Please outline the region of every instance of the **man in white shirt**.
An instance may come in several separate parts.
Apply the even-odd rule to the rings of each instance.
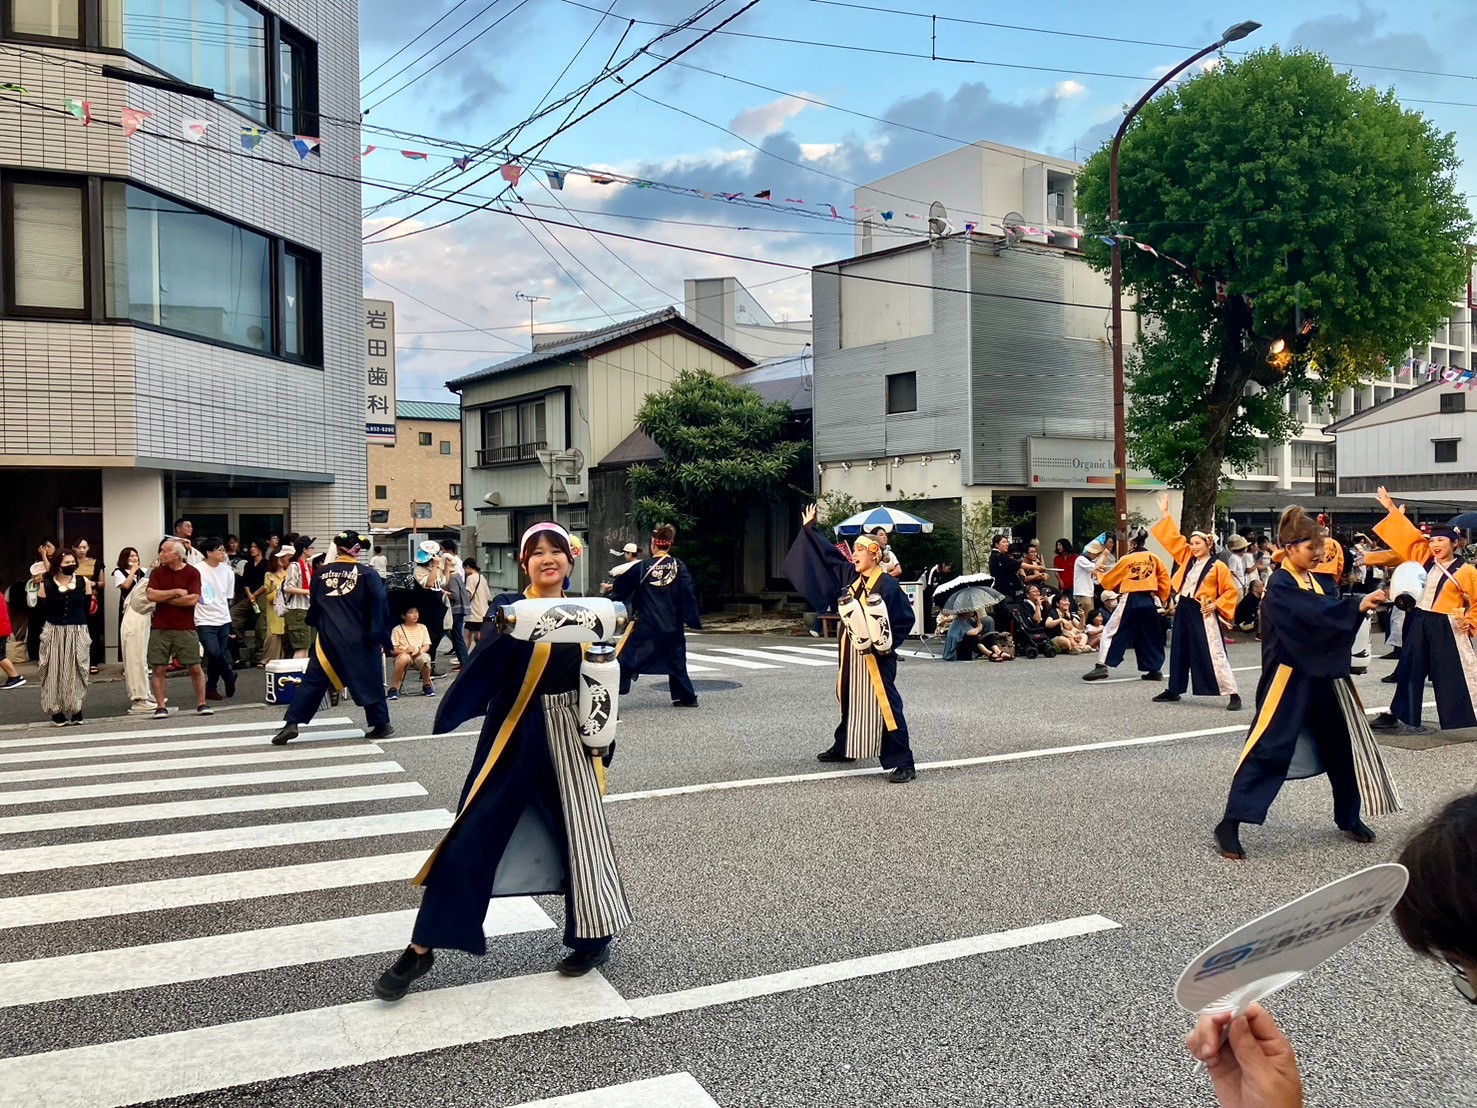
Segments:
[[[879,545],[881,549],[879,564],[883,571],[895,578],[900,578],[903,572],[901,564],[894,553],[890,548],[890,541],[888,533],[883,527],[879,526],[872,531],[871,536]]]
[[[1232,534],[1227,540],[1226,545],[1227,555],[1226,562],[1239,595],[1246,596],[1249,591],[1249,578],[1254,573],[1256,564],[1255,556],[1249,553],[1250,542],[1241,534]]]
[[[1105,560],[1105,547],[1101,542],[1094,540],[1085,546],[1074,562],[1073,569],[1072,591],[1075,605],[1081,616],[1085,626],[1093,609],[1096,583],[1096,571],[1100,568]]]
[[[173,539],[182,543],[186,563],[198,567],[204,562],[204,556],[192,543],[194,531],[193,524],[188,518],[182,517],[174,522],[173,535],[164,535],[164,539]]]
[[[236,689],[236,679],[229,653],[231,626],[231,604],[234,597],[237,579],[235,571],[229,562],[223,540],[216,538],[207,538],[199,545],[203,562],[197,566],[201,581],[201,596],[194,610],[197,632],[204,657],[206,674],[206,700],[214,701],[234,697]],[[218,688],[222,682],[225,689],[224,695]]]
[[[378,573],[381,578],[386,578],[388,575],[388,560],[384,554],[382,545],[373,547],[373,554],[370,560],[371,567]]]

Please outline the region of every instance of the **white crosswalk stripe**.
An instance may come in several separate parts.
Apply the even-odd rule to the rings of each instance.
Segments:
[[[31,762],[72,760],[80,756],[97,758],[148,753],[170,753],[181,750],[204,750],[267,745],[268,734],[253,734],[224,737],[158,741],[143,743],[114,745],[94,748],[32,751],[10,751],[0,754],[0,764],[17,764]],[[361,729],[306,732],[293,741],[298,746],[312,742],[365,737]]]
[[[368,744],[361,746],[351,746],[316,749],[298,746],[295,754],[286,754],[275,746],[252,752],[227,755],[212,755],[115,763],[73,764],[35,769],[0,771],[0,784],[47,780],[65,780],[142,773],[154,773],[176,769],[192,769],[240,765],[266,762],[279,765],[294,757],[297,761],[348,758],[385,753],[379,746]],[[83,752],[74,752],[79,758]]]
[[[139,795],[221,788],[403,773],[403,767],[392,761],[320,766],[303,766],[289,770],[268,770],[239,773],[150,779],[139,781],[116,781],[97,784],[0,791],[0,806],[56,802],[114,796]],[[163,768],[171,768],[160,763],[148,763]]]

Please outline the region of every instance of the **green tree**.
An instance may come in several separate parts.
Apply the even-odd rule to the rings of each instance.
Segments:
[[[1094,236],[1121,233],[1150,244],[1188,267],[1121,245],[1125,285],[1136,295],[1144,335],[1130,363],[1130,453],[1134,462],[1184,489],[1183,527],[1210,525],[1225,463],[1244,473],[1258,457],[1261,435],[1280,445],[1300,428],[1283,408],[1288,393],[1305,393],[1318,405],[1333,391],[1364,381],[1435,331],[1466,279],[1471,216],[1455,182],[1456,142],[1417,112],[1403,110],[1392,93],[1365,87],[1317,54],[1271,49],[1249,55],[1192,78],[1150,102],[1127,130],[1120,152],[1120,223],[1108,227],[1109,154],[1106,147],[1089,158],[1078,179],[1079,208],[1085,215],[1084,251],[1095,268],[1109,268],[1112,248]]]
[[[633,494],[632,518],[639,528],[648,529],[667,521],[685,534],[684,559],[709,595],[741,579],[742,542],[751,508],[783,498],[808,455],[808,443],[794,439],[788,403],[767,403],[753,389],[735,385],[704,370],[682,371],[666,391],[648,396],[638,411],[635,424],[661,447],[665,456],[658,461],[630,466],[628,481]]]

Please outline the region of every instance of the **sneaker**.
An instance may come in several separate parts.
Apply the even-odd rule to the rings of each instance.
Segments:
[[[129,714],[149,714],[156,710],[157,706],[153,701],[132,701],[128,709]]]
[[[383,1001],[397,1001],[403,998],[413,982],[431,969],[435,961],[434,950],[421,954],[412,947],[408,946],[395,963],[378,978],[373,987],[374,995]]]
[[[372,729],[365,733],[365,738],[369,740],[385,739],[391,736],[395,733],[395,729],[390,724],[383,724]]]
[[[1402,648],[1398,647],[1390,649],[1390,652],[1385,655],[1381,656],[1381,660],[1398,660],[1401,656],[1402,652]]]
[[[1164,680],[1162,672],[1157,670],[1153,670],[1142,675],[1141,679],[1145,681],[1160,681]]]
[[[69,725],[81,725],[84,721],[83,713],[80,711],[76,713],[67,721]]]
[[[1083,680],[1088,681],[1094,681],[1106,679],[1109,676],[1110,672],[1107,666],[1097,663],[1089,673],[1083,675]]]
[[[818,639],[820,638],[820,634],[817,630],[812,629],[808,632],[810,637]]]
[[[197,706],[196,713],[200,716],[209,716],[214,714],[213,708],[212,710],[207,703],[202,703]]]
[[[386,700],[390,701],[399,700],[399,691],[395,688],[389,688],[386,693]]]
[[[0,689],[13,689],[21,687],[27,684],[27,679],[21,675],[8,679],[3,685],[0,685]]]
[[[1396,673],[1391,673],[1381,679],[1381,683],[1398,684],[1398,678]]]
[[[597,951],[572,951],[557,964],[556,968],[559,973],[565,976],[575,977],[582,976],[608,962],[611,955],[611,945],[608,943]]]
[[[831,749],[822,752],[817,755],[817,761],[824,763],[845,763],[854,762],[856,759],[848,757]]]
[[[917,774],[914,767],[900,767],[895,769],[888,775],[887,780],[891,783],[909,783],[916,779]]]
[[[294,724],[287,723],[275,734],[272,737],[270,741],[272,745],[284,746],[292,739],[298,736],[298,728]]]
[[[169,714],[167,707],[160,705],[154,709],[152,718],[155,720],[164,720],[168,718]]]
[[[433,685],[427,685],[423,686],[423,697],[435,697],[436,695]]]
[[[1370,723],[1371,730],[1382,731],[1398,731],[1402,722],[1391,713],[1387,711],[1382,713]]]
[[[1173,693],[1172,691],[1166,689],[1152,698],[1153,702],[1167,703],[1172,702],[1178,702],[1181,698],[1180,694]]]
[[[51,717],[51,721],[56,727],[64,727],[67,723],[67,719],[65,715],[61,713],[54,713]]]
[[[672,701],[672,706],[682,708],[694,708],[698,707],[698,700],[685,700]]]

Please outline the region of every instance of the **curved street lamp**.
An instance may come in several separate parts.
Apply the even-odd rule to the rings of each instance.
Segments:
[[[1123,555],[1127,533],[1127,456],[1125,414],[1124,353],[1122,323],[1122,244],[1115,236],[1111,259],[1111,318],[1113,389],[1115,491],[1115,510],[1118,557]],[[1126,113],[1112,140],[1109,171],[1109,233],[1116,235],[1119,216],[1119,157],[1121,143],[1129,126],[1146,103],[1182,71],[1228,44],[1245,38],[1260,28],[1261,24],[1254,21],[1245,21],[1228,28],[1216,42],[1195,53],[1164,74]]]

